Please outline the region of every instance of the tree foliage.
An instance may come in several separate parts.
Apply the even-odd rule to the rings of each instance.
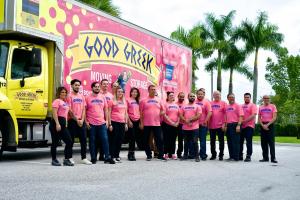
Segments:
[[[112,0],[78,0],[80,1],[94,7],[107,13],[111,15],[116,17],[120,17],[121,11],[120,13],[120,9],[117,6],[113,5]]]

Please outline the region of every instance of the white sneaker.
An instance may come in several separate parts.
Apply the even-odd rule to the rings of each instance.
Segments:
[[[82,159],[81,162],[81,164],[91,165],[92,164],[89,160],[85,158],[86,159]]]
[[[70,158],[69,161],[73,164],[75,164],[75,160],[74,162],[73,158]]]
[[[121,158],[119,157],[114,159],[116,163],[121,163]]]

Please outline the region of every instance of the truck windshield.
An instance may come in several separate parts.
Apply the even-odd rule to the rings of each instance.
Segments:
[[[7,57],[8,53],[9,45],[8,43],[0,43],[0,77],[4,77],[5,75],[7,61]]]

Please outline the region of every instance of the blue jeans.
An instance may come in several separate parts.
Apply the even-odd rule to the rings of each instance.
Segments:
[[[229,158],[231,158],[237,160],[239,159],[240,137],[240,133],[237,133],[236,131],[237,123],[228,123],[227,126],[227,132],[226,132],[228,148],[229,152]]]
[[[91,159],[92,161],[96,161],[97,159],[97,150],[96,145],[97,147],[97,141],[99,141],[100,139],[102,149],[104,153],[105,159],[110,159],[109,150],[109,146],[107,132],[107,128],[105,124],[101,125],[90,125],[90,131],[89,129],[90,135],[89,142]]]
[[[200,156],[203,160],[204,159],[208,157],[206,153],[206,137],[208,129],[206,126],[204,126],[200,125],[199,131],[200,145]]]

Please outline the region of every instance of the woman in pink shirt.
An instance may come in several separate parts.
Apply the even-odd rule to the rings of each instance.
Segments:
[[[114,97],[110,103],[108,110],[109,115],[108,120],[109,118],[109,129],[111,136],[110,151],[112,158],[114,158],[116,162],[120,162],[121,160],[120,156],[119,156],[125,132],[128,128],[127,123],[128,116],[127,118],[127,107],[126,102],[124,96],[124,92],[122,88],[118,87],[115,92]]]
[[[69,160],[72,156],[72,141],[71,136],[67,128],[67,119],[69,110],[69,106],[66,101],[67,95],[67,89],[64,87],[60,87],[57,89],[56,98],[52,104],[52,109],[53,117],[50,123],[50,129],[52,141],[51,148],[52,163],[50,163],[54,166],[61,166],[60,162],[57,159],[56,154],[56,150],[60,139],[63,140],[66,145],[65,146],[64,154],[65,158],[63,162],[63,165],[68,166],[74,166],[74,164]]]
[[[165,107],[165,112],[162,125],[163,131],[164,151],[164,155],[165,159],[167,159],[171,158],[175,160],[178,158],[175,154],[176,144],[176,140],[179,122],[179,107],[174,101],[175,99],[174,92],[167,92],[167,101],[165,104],[164,109]]]
[[[139,102],[140,94],[139,90],[137,88],[133,87],[130,91],[130,97],[127,101],[128,121],[128,135],[129,143],[128,160],[131,161],[136,161],[135,154],[135,143],[137,136],[141,134],[140,127],[139,129],[140,117]]]

